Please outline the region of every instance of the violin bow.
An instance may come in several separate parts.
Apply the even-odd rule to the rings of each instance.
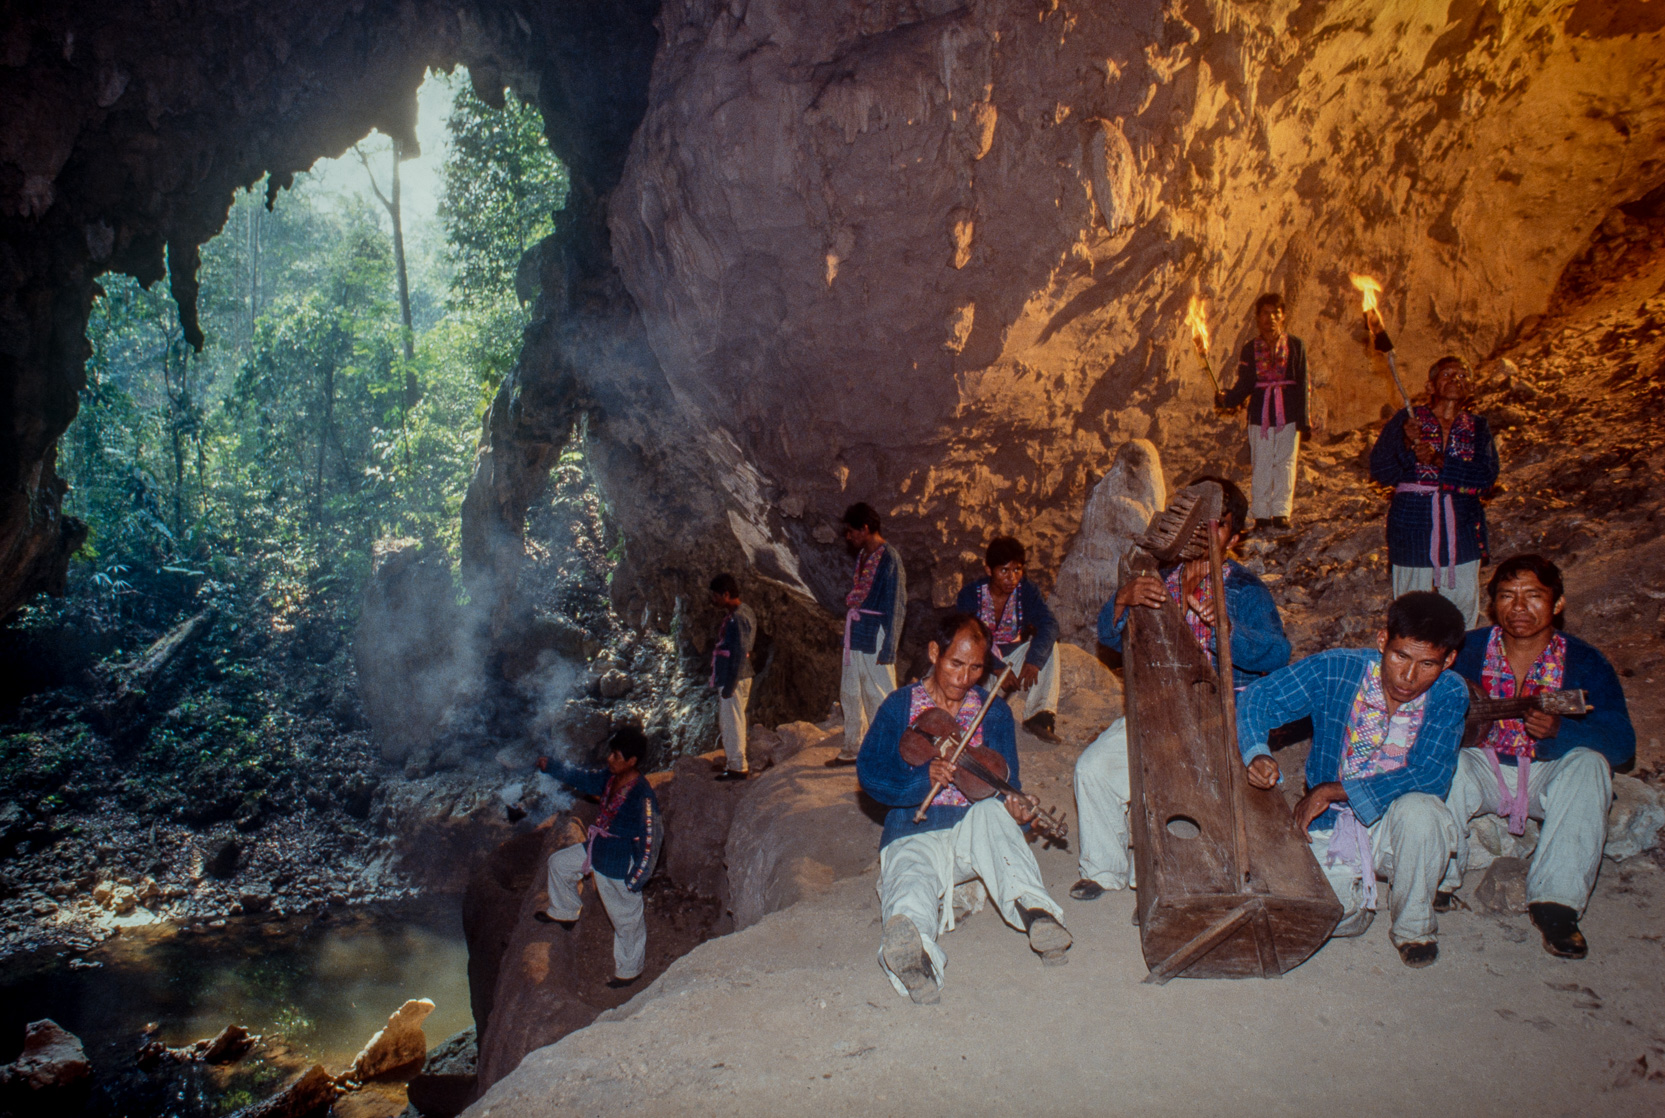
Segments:
[[[951,753],[939,750],[940,755],[945,756],[950,764],[956,764],[995,700],[999,686],[1006,675],[1011,674],[1011,666],[1002,660],[1002,670],[990,685],[985,701],[973,721],[954,742]],[[946,785],[934,781],[929,793],[913,816],[913,822],[919,823],[924,821],[928,807]]]

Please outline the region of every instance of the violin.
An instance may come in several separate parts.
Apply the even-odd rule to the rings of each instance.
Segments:
[[[973,803],[998,794],[1004,800],[1014,797],[1029,806],[1036,813],[1032,825],[1049,841],[1062,843],[1068,836],[1067,823],[1041,805],[1038,799],[1010,785],[1008,766],[1003,756],[991,747],[961,745],[962,729],[954,717],[941,708],[933,707],[923,712],[900,738],[900,753],[904,762],[916,768],[940,757],[948,758],[955,767],[954,786]],[[923,805],[915,820],[922,818]]]

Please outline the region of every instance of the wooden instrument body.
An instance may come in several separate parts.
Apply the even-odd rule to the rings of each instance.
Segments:
[[[1507,699],[1491,699],[1480,684],[1465,678],[1470,701],[1465,720],[1465,731],[1461,747],[1480,747],[1496,720],[1521,718],[1532,709],[1565,716],[1583,716],[1593,709],[1588,703],[1586,692],[1580,689],[1551,691]]]
[[[1249,787],[1232,731],[1227,733],[1218,675],[1175,604],[1165,601],[1160,608],[1133,608],[1124,645],[1127,726],[1131,787],[1130,814],[1142,947],[1152,983],[1175,977],[1277,977],[1306,960],[1329,936],[1344,913],[1280,791]],[[1157,574],[1153,558],[1135,549],[1124,577]]]

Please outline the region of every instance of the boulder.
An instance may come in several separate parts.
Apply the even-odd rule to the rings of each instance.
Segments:
[[[1657,848],[1660,844],[1660,830],[1665,827],[1665,794],[1637,778],[1617,773],[1613,778],[1614,799],[1608,812],[1607,835],[1604,853],[1615,860],[1621,860]]]
[[[1124,693],[1121,679],[1085,648],[1060,640],[1056,647],[1061,677],[1057,732],[1065,742],[1083,748],[1124,712]],[[1022,706],[1014,704],[1014,716],[1021,719]]]
[[[731,912],[738,930],[873,865],[877,850],[879,809],[868,815],[849,769],[828,769],[825,763],[837,753],[836,745],[819,745],[804,750],[750,783],[748,793],[739,803],[729,830],[725,856]]]
[[[476,1029],[471,1026],[447,1039],[430,1052],[421,1072],[407,1083],[407,1097],[411,1105],[425,1118],[452,1118],[463,1111],[474,1099],[477,1081],[477,1061],[478,1053]]]
[[[427,1052],[427,1040],[420,1025],[436,1007],[430,999],[413,999],[407,1001],[389,1017],[387,1025],[376,1033],[356,1056],[349,1072],[351,1079],[361,1082],[409,1069],[423,1061]]]
[[[333,1102],[338,1093],[337,1084],[322,1065],[315,1065],[278,1094],[262,1102],[252,1104],[233,1113],[232,1118],[304,1118],[321,1112]]]
[[[80,1040],[49,1018],[26,1025],[23,1049],[16,1061],[0,1069],[0,1082],[13,1109],[33,1109],[54,1105],[76,1090],[85,1088],[90,1082],[91,1069]]]
[[[1539,821],[1528,819],[1522,835],[1516,836],[1509,833],[1506,819],[1492,814],[1483,814],[1475,817],[1469,824],[1469,850],[1465,871],[1486,869],[1499,858],[1528,859],[1536,847],[1539,834]]]
[[[1156,513],[1165,507],[1167,497],[1160,457],[1154,444],[1144,439],[1132,439],[1119,448],[1110,469],[1093,489],[1083,512],[1080,527],[1060,567],[1049,604],[1059,623],[1061,637],[1090,648],[1096,643],[1095,628],[1097,613],[1119,583],[1119,562]]]
[[[598,688],[602,697],[608,699],[617,699],[629,694],[633,687],[633,682],[627,672],[614,668],[603,673],[598,682]]]
[[[841,726],[827,729],[808,722],[798,721],[784,724],[776,728],[775,733],[780,743],[774,754],[775,764],[782,764],[791,759],[804,749],[826,743],[826,739],[841,736]]]
[[[1493,861],[1474,892],[1474,899],[1483,911],[1498,915],[1524,913],[1527,907],[1526,878],[1528,864],[1525,859],[1513,857],[1500,857]]]
[[[250,1051],[258,1038],[253,1036],[243,1026],[232,1024],[227,1026],[215,1037],[205,1042],[198,1042],[202,1047],[201,1059],[207,1063],[216,1065],[233,1063],[240,1059]]]
[[[659,795],[665,821],[666,841],[659,871],[683,888],[707,897],[724,898],[727,886],[723,857],[736,807],[756,781],[719,782],[714,777],[723,757],[721,753],[679,758],[672,769],[673,777]]]

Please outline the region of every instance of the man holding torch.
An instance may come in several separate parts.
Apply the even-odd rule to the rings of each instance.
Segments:
[[[1258,335],[1241,350],[1236,384],[1215,396],[1215,407],[1229,412],[1249,402],[1249,436],[1252,468],[1250,520],[1270,524],[1280,530],[1290,526],[1300,436],[1309,435],[1307,363],[1304,342],[1285,333],[1286,310],[1282,295],[1267,292],[1257,299],[1254,308]]]

